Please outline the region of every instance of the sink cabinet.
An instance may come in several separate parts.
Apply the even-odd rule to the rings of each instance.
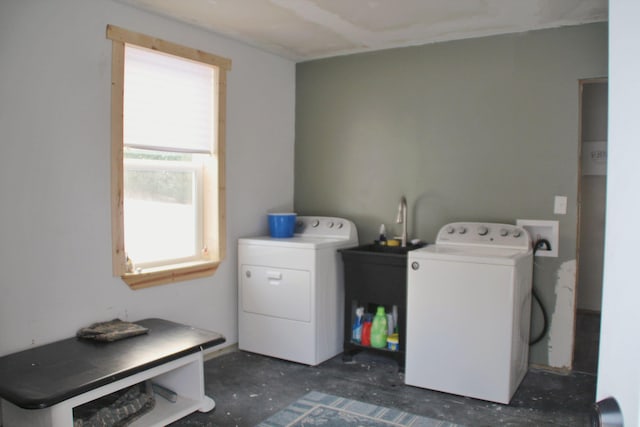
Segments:
[[[396,253],[373,250],[371,245],[357,247],[340,250],[344,265],[345,305],[344,310],[344,346],[343,360],[350,361],[354,355],[363,350],[371,351],[383,354],[396,360],[401,371],[404,371],[405,357],[407,277],[407,253]],[[395,351],[364,346],[351,340],[356,308],[365,307],[365,312],[375,314],[376,306],[385,306],[385,312],[391,313],[393,305],[397,306],[398,315],[397,326],[399,337],[399,349]]]

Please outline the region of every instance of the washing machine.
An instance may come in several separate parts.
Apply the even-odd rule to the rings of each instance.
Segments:
[[[297,218],[295,234],[292,238],[274,238],[267,236],[238,239],[239,304],[239,349],[308,365],[316,365],[342,352],[344,295],[342,259],[336,250],[358,245],[357,230],[352,222],[343,218],[327,217],[301,216]]]
[[[409,385],[500,403],[508,404],[527,371],[531,306],[533,255],[530,235],[522,228],[508,224],[459,222],[449,224],[441,228],[433,245],[409,252],[408,257],[406,360],[405,382]]]

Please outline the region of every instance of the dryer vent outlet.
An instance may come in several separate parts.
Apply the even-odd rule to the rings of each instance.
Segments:
[[[545,257],[558,257],[559,237],[559,222],[557,221],[517,219],[516,225],[523,228],[529,232],[534,245],[538,240],[543,239],[547,240],[550,244],[550,250],[548,250],[544,247],[538,249],[535,255]]]

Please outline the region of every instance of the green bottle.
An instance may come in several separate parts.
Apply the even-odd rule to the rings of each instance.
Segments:
[[[374,316],[371,328],[371,337],[370,341],[371,343],[371,347],[378,348],[385,348],[387,344],[387,319],[384,307],[378,305],[376,315]]]

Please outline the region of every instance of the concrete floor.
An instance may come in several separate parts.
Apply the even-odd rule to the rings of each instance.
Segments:
[[[577,427],[594,425],[591,417],[595,393],[595,375],[581,372],[564,375],[537,370],[530,370],[508,406],[404,385],[404,375],[398,369],[396,362],[382,356],[367,352],[357,354],[352,363],[344,363],[340,355],[315,367],[307,366],[240,351],[234,351],[205,362],[205,392],[216,401],[217,407],[209,413],[195,413],[173,424],[177,426],[254,426],[312,390],[398,409],[419,415],[461,424],[469,427],[480,426],[556,426]]]

